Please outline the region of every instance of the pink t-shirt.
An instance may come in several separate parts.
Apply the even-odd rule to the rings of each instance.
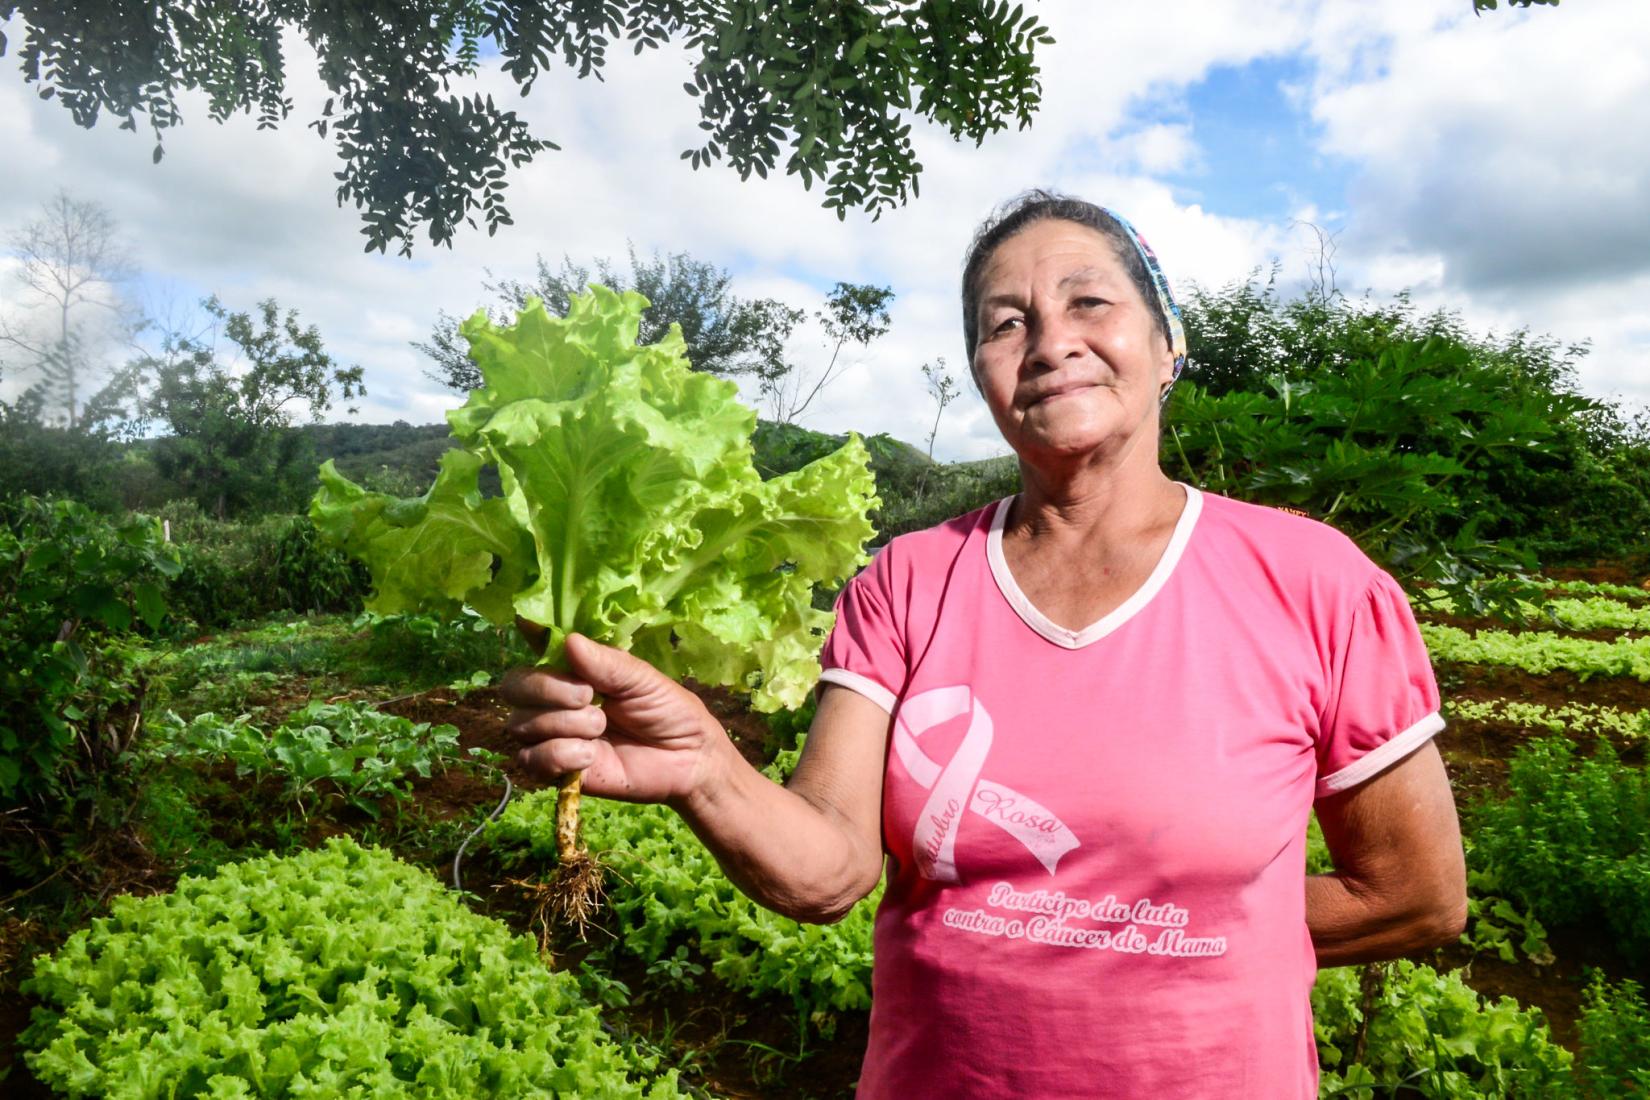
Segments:
[[[1073,632],[1043,617],[1013,581],[1000,550],[1007,501],[891,543],[842,593],[821,680],[858,691],[894,715],[882,805],[889,883],[876,923],[871,1029],[858,1095],[873,1100],[994,1097],[1315,1098],[1317,1071],[1308,998],[1316,967],[1304,915],[1304,835],[1313,800],[1363,782],[1423,744],[1443,726],[1430,662],[1401,588],[1341,534],[1318,522],[1186,488],[1187,503],[1166,551],[1141,590],[1097,623]]]

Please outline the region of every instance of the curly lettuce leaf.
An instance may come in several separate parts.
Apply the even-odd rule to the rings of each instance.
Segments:
[[[760,709],[797,706],[818,677],[817,654],[832,618],[811,605],[814,584],[841,582],[863,563],[875,493],[866,450],[859,438],[805,468],[764,483],[752,463],[755,414],[739,403],[733,383],[691,370],[679,330],[652,346],[635,344],[644,297],[595,286],[558,319],[532,301],[512,326],[497,326],[480,312],[462,326],[485,383],[448,419],[462,450],[447,453],[436,485],[422,499],[399,501],[359,489],[327,466],[312,512],[321,529],[366,562],[374,577],[373,611],[453,610],[466,602],[499,624],[517,615],[548,629],[545,663],[560,664],[567,635],[575,631],[633,652],[670,674],[749,691]],[[482,463],[497,465],[504,497],[483,499],[474,487]]]
[[[477,485],[484,458],[464,450],[450,450],[442,456],[437,480],[423,497],[403,499],[364,490],[336,471],[331,459],[320,468],[321,488],[310,505],[310,518],[325,537],[368,564],[375,585],[369,608],[384,615],[429,610],[452,615],[466,603],[499,625],[512,623],[514,594],[531,577],[531,547],[503,499],[483,499]]]

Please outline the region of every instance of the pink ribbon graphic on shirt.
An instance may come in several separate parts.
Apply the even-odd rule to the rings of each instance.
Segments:
[[[1053,875],[1060,857],[1080,845],[1078,839],[1053,812],[1013,789],[980,777],[995,734],[992,719],[966,686],[932,689],[906,700],[900,708],[893,737],[894,751],[911,777],[930,792],[918,820],[913,837],[914,856],[920,875],[935,881],[960,882],[955,860],[955,845],[961,809],[965,806],[1014,837]],[[951,760],[942,766],[922,751],[917,740],[925,733],[965,714],[969,716],[969,727]]]

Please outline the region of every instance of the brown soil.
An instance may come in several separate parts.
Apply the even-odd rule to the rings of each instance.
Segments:
[[[707,978],[695,989],[662,988],[650,982],[640,961],[626,957],[607,970],[636,994],[623,1010],[605,1010],[617,1029],[627,1029],[666,1051],[665,1065],[676,1064],[683,1072],[684,1084],[725,1100],[774,1100],[778,1098],[833,1100],[853,1097],[868,1032],[867,1012],[839,1013],[832,1038],[799,1035],[794,1008],[777,997],[754,999]]]

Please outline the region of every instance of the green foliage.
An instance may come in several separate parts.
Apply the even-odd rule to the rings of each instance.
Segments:
[[[1545,928],[1530,911],[1517,907],[1503,896],[1499,877],[1491,871],[1475,869],[1468,872],[1468,925],[1461,937],[1461,944],[1474,952],[1492,952],[1505,963],[1516,963],[1520,954],[1537,966],[1551,965],[1555,960],[1549,945]]]
[[[1486,629],[1474,632],[1436,623],[1420,623],[1420,631],[1434,661],[1511,666],[1539,676],[1559,669],[1575,673],[1583,682],[1595,676],[1622,676],[1650,682],[1650,637],[1623,637],[1607,642],[1542,631],[1514,632]]]
[[[612,871],[606,902],[618,925],[614,949],[635,956],[663,975],[693,979],[687,948],[709,963],[712,973],[731,987],[756,995],[777,994],[792,999],[799,1020],[828,1035],[834,1031],[837,1012],[869,1008],[873,917],[881,888],[834,925],[803,924],[758,906],[727,880],[708,851],[673,811],[661,806],[638,806],[587,798],[582,820],[586,844]],[[514,801],[486,835],[507,865],[555,861],[554,791],[536,792]]]
[[[1567,629],[1582,631],[1606,629],[1650,631],[1650,607],[1633,607],[1609,597],[1594,597],[1586,599],[1561,598],[1548,600],[1544,609],[1547,614]]]
[[[654,344],[664,339],[672,325],[679,326],[690,365],[696,370],[723,376],[758,373],[784,363],[786,340],[805,314],[775,299],[744,300],[732,294],[730,273],[682,252],[642,259],[631,248],[627,273],[603,258],[591,269],[564,257],[561,269],[553,271],[540,255],[535,282],[530,284],[508,279],[485,283],[485,289],[496,295],[502,308],[489,312],[495,324],[508,324],[536,297],[552,316],[566,316],[574,298],[594,282],[618,291],[636,291],[649,301],[639,321],[637,343]],[[429,343],[414,345],[437,363],[431,377],[461,394],[483,387],[483,380],[461,337],[459,320],[442,311]]]
[[[188,717],[207,711],[238,714],[256,710],[282,696],[282,689],[301,683],[308,692],[325,691],[341,683],[337,678],[352,672],[360,642],[347,619],[283,620],[253,625],[189,643],[177,643],[146,656],[145,667],[150,680],[150,701],[157,714],[169,709]]]
[[[1569,1095],[1571,1055],[1554,1042],[1539,1012],[1526,1011],[1506,996],[1492,1003],[1467,987],[1456,972],[1440,974],[1430,967],[1403,960],[1361,972],[1357,967],[1321,970],[1311,996],[1321,1068],[1320,1096],[1370,1100],[1377,1096],[1410,1095],[1427,1098],[1523,1097],[1536,1100]],[[1363,1058],[1352,1061],[1361,1033],[1364,1045]]]
[[[156,629],[166,615],[164,582],[179,569],[154,520],[139,516],[116,524],[71,501],[23,497],[9,503],[0,516],[0,801],[11,805],[24,800],[61,800],[76,784],[108,774],[136,733],[142,691],[133,671],[132,635],[141,628]]]
[[[258,304],[258,316],[228,310],[213,297],[202,304],[244,361],[244,369],[232,370],[214,346],[189,337],[169,336],[160,355],[147,357],[134,368],[152,379],[144,411],[170,433],[154,443],[153,459],[161,475],[217,518],[295,505],[308,495],[314,462],[303,435],[290,431],[293,404],[304,406],[317,420],[337,396],[347,400],[363,394],[361,367],[341,367],[324,350],[317,329],[302,327],[294,310],[282,314],[273,298]]]
[[[838,282],[827,297],[824,309],[816,311],[816,317],[827,339],[830,355],[823,369],[815,374],[803,370],[796,364],[782,357],[756,362],[753,367],[762,401],[776,421],[787,424],[796,422],[812,402],[848,365],[841,353],[852,343],[863,350],[887,332],[890,326],[889,307],[895,297],[890,287]],[[800,320],[800,313],[791,319]]]
[[[656,1066],[616,1048],[570,976],[546,972],[531,942],[466,909],[426,873],[382,852],[336,837],[324,848],[285,858],[266,857],[224,867],[211,877],[182,879],[172,895],[116,898],[110,916],[75,934],[56,954],[39,960],[23,990],[42,1002],[22,1040],[29,1066],[45,1083],[72,1094],[137,1097],[414,1095],[468,1100],[481,1096],[676,1096],[673,1072],[655,1078]]]
[[[342,472],[376,490],[401,496],[415,495],[427,489],[438,473],[440,456],[449,446],[449,428],[444,424],[413,425],[399,419],[392,424],[308,423],[297,426],[296,430],[306,438],[320,460],[331,458]],[[497,485],[483,487],[496,493]]]
[[[1577,1068],[1578,1092],[1587,1100],[1614,1100],[1621,1097],[1650,1095],[1650,1014],[1639,983],[1628,979],[1614,986],[1606,981],[1603,974],[1595,971],[1590,978],[1579,1023],[1581,1053]]]
[[[1512,452],[1543,447],[1552,435],[1548,412],[1532,398],[1519,402],[1461,379],[1476,369],[1465,349],[1438,339],[1390,341],[1370,356],[1348,360],[1307,380],[1279,373],[1270,378],[1267,392],[1235,390],[1217,397],[1190,385],[1180,398],[1166,437],[1166,468],[1209,490],[1247,500],[1299,508],[1342,529],[1381,565],[1412,584],[1429,583],[1449,590],[1459,603],[1479,607],[1496,576],[1534,563],[1485,539],[1482,529],[1493,527],[1500,512],[1488,487],[1489,471]],[[1471,519],[1461,519],[1465,500],[1472,500]]]
[[[765,716],[769,731],[766,743],[770,755],[794,750],[805,737],[812,724],[817,709],[815,696],[810,695],[801,705],[793,710],[781,710]]]
[[[877,485],[878,502],[871,515],[879,545],[902,533],[924,529],[1020,491],[1020,471],[1013,456],[967,463],[935,464],[916,448],[884,434],[864,439]],[[756,466],[764,477],[795,470],[845,444],[847,435],[827,435],[795,425],[761,421],[753,439]]]
[[[689,370],[675,331],[657,346],[634,344],[644,299],[595,287],[556,320],[535,303],[511,329],[497,329],[479,312],[465,329],[487,384],[449,417],[460,447],[443,456],[442,473],[425,497],[404,501],[366,492],[326,466],[310,514],[330,538],[367,562],[375,588],[368,607],[383,614],[427,610],[450,616],[467,605],[502,627],[519,617],[547,628],[546,664],[558,662],[566,635],[577,631],[634,653],[667,674],[749,691],[760,710],[797,704],[818,678],[817,654],[831,617],[811,605],[813,585],[841,582],[862,562],[874,486],[858,439],[793,474],[762,481],[750,459],[755,416],[736,401],[734,384]],[[477,475],[487,463],[498,465],[507,497],[482,498]]]
[[[1443,577],[1492,569],[1498,556],[1485,549],[1496,542],[1551,559],[1583,559],[1640,552],[1650,530],[1650,427],[1610,404],[1580,396],[1576,365],[1586,350],[1519,331],[1504,337],[1473,335],[1450,313],[1417,315],[1405,294],[1384,305],[1316,294],[1287,301],[1253,278],[1215,292],[1195,289],[1185,311],[1198,388],[1176,404],[1165,446],[1164,467],[1206,479],[1208,487],[1268,503],[1287,504],[1342,525],[1400,575]]]
[[[1482,801],[1469,812],[1472,867],[1491,872],[1508,897],[1528,907],[1547,924],[1607,929],[1624,956],[1640,960],[1650,958],[1650,913],[1643,901],[1650,893],[1650,782],[1643,769],[1621,763],[1608,741],[1600,741],[1591,757],[1578,760],[1572,741],[1549,737],[1520,748],[1509,767],[1507,796]]]
[[[1326,842],[1323,837],[1320,824],[1314,812],[1309,818],[1306,845],[1306,871],[1308,875],[1333,873],[1334,869],[1333,859],[1328,850]]]
[[[429,779],[434,768],[458,763],[458,729],[448,724],[433,726],[382,713],[368,705],[309,703],[267,735],[243,716],[226,720],[208,711],[186,722],[171,712],[156,725],[154,749],[170,759],[232,764],[238,777],[279,778],[283,796],[305,816],[325,798],[334,797],[377,818],[379,799],[390,797],[403,801],[411,797],[405,783],[413,774]]]
[[[424,684],[483,676],[483,680],[470,685],[479,686],[489,675],[502,675],[510,666],[531,663],[535,656],[526,649],[514,628],[500,628],[480,616],[462,616],[449,619],[429,614],[415,614],[384,616],[368,612],[355,621],[369,630],[363,658],[382,681]]]
[[[497,49],[503,73],[524,93],[558,60],[581,77],[602,73],[610,45],[623,41],[638,52],[674,41],[683,44],[695,68],[685,90],[699,101],[703,143],[681,154],[696,168],[725,158],[743,179],[780,166],[807,185],[824,181],[826,207],[881,212],[914,194],[919,170],[907,115],[933,120],[955,137],[980,141],[1014,121],[1027,126],[1041,94],[1035,48],[1052,40],[1039,19],[1005,3],[880,0],[844,6],[825,19],[805,0],[692,5],[635,0],[620,3],[548,5],[507,0],[429,0],[378,6],[196,2],[129,9],[113,2],[66,5],[13,0],[0,5],[0,21],[22,14],[21,69],[43,98],[56,97],[83,127],[107,110],[135,131],[141,116],[154,133],[158,162],[164,130],[181,122],[179,91],[204,90],[213,120],[255,108],[261,126],[274,127],[289,113],[281,35],[301,35],[313,46],[330,99],[310,125],[322,137],[332,134],[341,160],[337,200],[362,208],[368,250],[398,242],[406,255],[421,223],[435,243],[449,243],[460,224],[482,216],[490,233],[513,222],[503,202],[507,164],[518,168],[554,143],[531,136],[524,121],[479,92],[466,95],[450,86],[476,76],[483,43]]]
[[[1549,587],[1563,593],[1589,598],[1601,597],[1631,603],[1643,603],[1650,600],[1650,590],[1624,585],[1599,582],[1573,581],[1549,582]]]
[[[933,526],[1020,491],[1021,483],[1018,464],[1012,457],[936,466],[931,475],[918,483],[921,492],[886,492],[877,518],[879,537],[884,539]]]
[[[1474,869],[1468,876],[1468,925],[1460,940],[1461,944],[1474,952],[1490,951],[1507,963],[1516,962],[1518,951],[1537,965],[1549,965],[1555,960],[1549,948],[1544,927],[1531,913],[1517,908],[1500,895],[1498,879],[1493,873]],[[1309,876],[1334,873],[1334,863],[1314,813],[1309,819],[1306,843],[1306,871]]]
[[[370,585],[367,572],[358,562],[323,540],[312,521],[305,516],[271,515],[244,522],[220,521],[210,517],[192,501],[173,501],[159,511],[178,547],[182,569],[172,583],[170,595],[178,612],[202,627],[221,627],[284,613],[350,612],[359,610]]]
[[[122,502],[120,443],[101,433],[80,429],[69,429],[42,424],[29,410],[9,407],[0,401],[0,501],[19,496],[56,494],[70,497],[99,510],[110,511]]]
[[[1521,601],[1517,608],[1527,621],[1539,622],[1545,620],[1564,629],[1577,631],[1616,630],[1650,631],[1650,607],[1629,605],[1616,598],[1596,595],[1587,598],[1549,597],[1538,603]],[[1427,610],[1448,614],[1462,613],[1448,597],[1440,593],[1428,592],[1417,602]]]

